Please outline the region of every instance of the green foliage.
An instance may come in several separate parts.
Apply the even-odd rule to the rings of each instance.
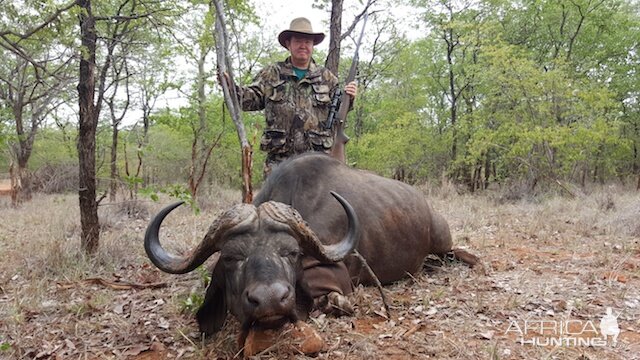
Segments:
[[[181,311],[185,313],[195,314],[204,302],[204,297],[202,294],[205,292],[198,289],[195,291],[190,293],[185,299],[181,301]],[[199,266],[196,270],[200,278],[202,284],[202,288],[205,289],[207,288],[211,281],[211,275],[206,266]]]
[[[10,152],[3,154],[2,163],[8,163],[12,160],[20,164],[28,164],[34,139],[48,114],[65,98],[70,88],[68,79],[72,70],[69,59],[73,55],[63,39],[71,33],[73,27],[67,22],[69,18],[67,14],[62,14],[46,26],[42,26],[37,33],[28,37],[20,36],[47,18],[47,13],[55,9],[55,5],[50,2],[36,3],[28,1],[2,5],[0,21],[0,56],[0,134],[0,139],[4,145],[8,145]]]
[[[188,204],[193,209],[195,214],[199,214],[200,210],[199,208],[193,199],[193,196],[185,186],[181,184],[174,184],[163,187],[159,191],[168,195],[173,198],[175,198]]]
[[[190,106],[173,111],[164,111],[157,114],[152,117],[154,125],[150,134],[147,163],[162,172],[160,179],[175,179],[177,174],[186,174],[190,163],[190,151],[195,129],[199,124],[196,111]],[[241,177],[240,147],[237,134],[228,113],[222,111],[221,98],[213,98],[211,102],[207,104],[208,124],[206,133],[202,135],[209,144],[220,137],[207,166],[211,181],[220,184],[235,187],[241,186]],[[263,115],[257,113],[244,113],[243,118],[248,139],[254,148],[253,177],[257,181],[262,178],[262,165],[265,156],[258,149],[264,121]],[[174,168],[168,168],[165,164],[172,164]]]
[[[446,168],[448,153],[447,145],[451,139],[451,134],[445,131],[445,126],[435,121],[432,110],[437,101],[426,89],[436,85],[429,74],[430,68],[424,65],[424,53],[433,50],[433,43],[428,41],[417,41],[411,44],[402,39],[396,39],[396,50],[393,54],[395,61],[390,61],[384,65],[380,64],[378,68],[368,68],[367,71],[379,74],[365,94],[361,94],[356,102],[356,108],[349,117],[349,123],[354,124],[354,112],[362,115],[361,135],[351,133],[353,138],[348,148],[348,161],[356,163],[358,167],[373,170],[386,176],[395,176],[410,181],[421,181],[439,176]]]
[[[408,181],[416,181],[438,173],[437,165],[443,166],[443,160],[438,158],[443,152],[442,147],[446,143],[443,138],[433,131],[434,129],[426,126],[418,114],[407,112],[392,120],[379,125],[377,132],[371,132],[364,135],[349,148],[349,159],[356,159],[358,167],[373,170],[378,173],[390,177],[395,177],[404,179]]]
[[[505,44],[496,44],[485,52],[483,71],[479,76],[478,90],[485,94],[482,108],[462,118],[461,132],[467,139],[465,156],[456,159],[459,165],[473,166],[484,161],[485,157],[489,154],[498,168],[498,178],[534,176],[554,179],[569,177],[575,170],[575,164],[596,164],[609,175],[613,175],[618,156],[628,156],[628,144],[618,138],[619,128],[614,116],[617,105],[611,93],[604,87],[571,78],[570,72],[560,61],[550,70],[546,71],[536,65],[533,61],[518,55],[518,49]],[[601,162],[605,153],[611,165]]]
[[[143,187],[138,190],[138,195],[143,196],[141,197],[146,197],[155,202],[159,201],[158,191],[153,187]]]
[[[132,190],[143,184],[144,182],[143,178],[133,175],[123,175],[125,176],[121,176],[121,178],[125,183],[126,184],[128,189]],[[153,200],[156,202],[157,198]]]
[[[142,196],[147,197],[153,201],[159,201],[159,193],[165,194],[172,198],[176,199],[185,203],[191,207],[196,215],[200,214],[200,209],[197,204],[194,200],[192,195],[187,187],[182,184],[171,184],[163,186],[151,186],[143,188],[137,193]]]
[[[180,302],[181,308],[181,312],[189,314],[195,314],[204,302],[204,297],[201,292],[192,292],[185,298]]]
[[[37,169],[45,165],[77,164],[77,160],[76,133],[75,129],[70,133],[64,132],[57,128],[53,127],[47,127],[38,132],[37,139],[34,143],[34,154],[30,162],[31,169]]]
[[[638,147],[637,94],[628,80],[638,81],[637,37],[632,35],[640,20],[637,6],[623,1],[600,2],[582,1],[563,2],[553,1],[532,1],[518,2],[497,0],[476,2],[425,1],[415,0],[414,4],[429,7],[424,19],[434,32],[427,36],[419,54],[420,59],[429,59],[424,67],[434,81],[425,83],[428,111],[443,134],[449,134],[450,147],[457,150],[448,171],[459,181],[466,181],[477,168],[492,172],[493,180],[518,179],[534,182],[561,179],[578,179],[587,172],[600,180],[628,174],[631,167],[638,169],[638,157],[632,150]]]

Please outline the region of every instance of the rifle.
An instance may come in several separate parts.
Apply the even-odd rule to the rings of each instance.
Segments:
[[[330,155],[346,164],[345,146],[349,139],[349,137],[344,132],[347,115],[350,105],[350,100],[349,95],[344,92],[335,91],[334,98],[339,98],[339,108],[336,115],[335,110],[330,111],[326,124],[327,128],[330,129],[335,121],[337,121],[337,131],[333,146],[332,146]],[[359,56],[358,55],[359,49],[361,44],[368,16],[365,12],[362,28],[356,45],[355,52],[349,72],[345,82],[347,84],[355,80]],[[334,105],[334,101],[332,98],[332,106]]]
[[[342,91],[340,88],[337,88],[331,100],[329,111],[329,114],[325,123],[324,130],[331,130],[335,121],[336,115],[336,111],[340,107],[341,103]]]

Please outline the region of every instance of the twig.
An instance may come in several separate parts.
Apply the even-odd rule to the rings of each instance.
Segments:
[[[370,267],[367,262],[365,258],[356,250],[354,250],[353,253],[354,256],[359,259],[362,265],[369,275],[370,275],[379,291],[386,311],[388,317],[390,318],[391,314],[384,290],[381,283],[376,275]]]
[[[380,11],[376,11],[368,12],[369,8],[377,1],[375,0],[368,0],[364,8],[360,13],[356,15],[353,21],[346,31],[342,34],[341,34],[339,38],[340,42],[348,37],[352,33],[356,26],[365,15],[369,15]]]
[[[100,204],[104,199],[107,195],[107,192],[106,189],[99,199],[97,199],[96,204],[98,206],[100,206]]]
[[[419,282],[417,278],[412,274],[409,272],[405,272],[405,276],[406,275],[410,278],[411,278],[414,283],[418,283]]]
[[[147,283],[141,284],[122,281],[111,281],[101,278],[88,278],[74,283],[75,282],[62,283],[64,282],[57,282],[57,285],[64,289],[69,289],[75,286],[79,283],[100,285],[116,290],[127,290],[136,289],[140,290],[149,288],[154,289],[163,288],[168,286],[167,282]]]
[[[404,338],[406,338],[414,333],[419,330],[422,326],[423,325],[422,322],[420,322],[413,327],[405,332],[402,336]]]
[[[179,329],[178,330],[179,334],[186,340],[195,348],[198,348],[198,346],[187,336]]]

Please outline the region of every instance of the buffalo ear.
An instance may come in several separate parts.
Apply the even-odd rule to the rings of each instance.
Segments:
[[[216,265],[212,273],[212,279],[207,289],[204,301],[202,305],[197,312],[196,317],[201,332],[208,336],[220,330],[224,324],[227,316],[227,306],[224,294],[225,284],[221,265],[217,264]]]
[[[314,300],[312,296],[308,286],[304,278],[302,278],[297,280],[295,289],[296,293],[296,313],[300,321],[301,320],[306,320],[309,314],[313,308]]]

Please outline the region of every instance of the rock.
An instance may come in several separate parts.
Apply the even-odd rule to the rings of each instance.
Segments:
[[[321,351],[325,344],[321,336],[311,327],[302,321],[298,321],[295,325],[289,323],[278,329],[250,329],[245,339],[243,353],[245,357],[253,356],[271,347],[278,347],[281,351],[285,346],[294,349],[296,353],[302,352],[307,355],[315,354]]]
[[[245,357],[253,356],[262,351],[268,348],[273,345],[276,341],[279,333],[283,329],[271,329],[267,330],[259,329],[250,329],[243,344],[239,344],[241,347],[244,346],[243,353]]]
[[[563,311],[567,309],[567,303],[566,301],[562,299],[557,299],[559,300],[553,300],[552,302],[554,311],[559,312]]]

